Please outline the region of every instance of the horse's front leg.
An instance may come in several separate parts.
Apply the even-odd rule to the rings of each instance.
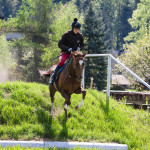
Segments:
[[[63,90],[61,93],[61,95],[65,98],[64,107],[65,114],[67,119],[68,119],[68,116],[67,111],[69,107],[67,107],[71,104],[70,99],[71,98],[70,94],[69,94],[65,91]]]
[[[49,84],[49,88],[51,100],[52,105],[51,106],[51,114],[49,115],[53,116],[54,108],[53,109],[54,105],[54,98],[55,100],[54,96],[56,91],[53,85]]]
[[[76,106],[76,110],[77,109],[84,105],[84,101],[86,94],[85,88],[84,90],[82,87],[79,88],[73,93],[77,94],[81,94],[82,92],[82,100],[80,104]]]

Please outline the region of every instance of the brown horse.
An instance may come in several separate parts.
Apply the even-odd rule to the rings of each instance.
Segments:
[[[77,108],[82,107],[80,106],[84,105],[84,100],[86,95],[86,91],[81,87],[81,84],[82,74],[84,66],[84,58],[87,53],[86,51],[83,55],[81,52],[76,51],[71,53],[70,60],[68,64],[66,66],[62,71],[60,74],[58,79],[53,85],[49,84],[49,88],[52,105],[51,110],[51,115],[53,115],[53,112],[54,98],[55,100],[54,96],[56,91],[59,91],[64,98],[65,98],[64,107],[66,117],[68,117],[67,115],[67,111],[68,107],[71,103],[70,100],[72,93],[79,94],[83,93],[81,94],[83,95],[81,103],[75,107]],[[50,75],[53,69],[54,70],[56,66],[52,66],[49,71]]]

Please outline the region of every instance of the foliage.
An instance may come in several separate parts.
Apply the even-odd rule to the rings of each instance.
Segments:
[[[105,39],[104,37],[105,43],[105,47],[109,52],[114,49],[118,50],[122,49],[122,45],[124,42],[123,38],[127,36],[129,32],[133,31],[132,30],[130,25],[128,22],[128,20],[131,16],[133,11],[136,7],[139,0],[104,0],[106,1],[98,0],[94,0],[94,8],[97,16],[100,18],[102,17],[103,22],[105,25],[105,31],[104,29],[105,35]],[[76,0],[76,5],[77,5],[80,12],[87,12],[89,4],[89,1],[85,0],[81,1],[80,0]]]
[[[10,18],[0,26],[7,31],[18,31],[23,32],[24,38],[14,41],[13,45],[16,50],[17,60],[18,58],[18,63],[17,72],[20,72],[20,76],[18,73],[18,79],[26,81],[38,81],[39,78],[38,73],[38,68],[41,67],[45,68],[50,67],[51,63],[50,59],[56,56],[61,52],[58,49],[58,42],[63,34],[70,29],[72,21],[76,16],[82,24],[84,18],[79,13],[74,3],[75,2],[70,2],[64,5],[61,3],[54,5],[51,0],[37,0],[33,2],[29,0],[23,0],[19,10],[15,18]]]
[[[21,73],[19,77],[21,80],[32,81],[39,81],[38,68],[42,68],[47,69],[52,64],[51,59],[59,55],[60,51],[58,48],[58,42],[63,34],[65,32],[70,29],[70,26],[74,18],[77,17],[82,24],[83,24],[85,17],[82,15],[86,16],[89,5],[89,0],[74,0],[70,2],[67,0],[63,0],[62,3],[58,3],[60,0],[51,1],[53,0],[37,0],[33,1],[29,0],[24,0],[20,1],[16,0],[11,1],[9,0],[0,0],[3,8],[7,8],[6,6],[10,7],[11,12],[9,12],[10,18],[7,17],[7,21],[4,22],[0,21],[0,27],[3,31],[8,32],[12,32],[17,31],[22,32],[26,36],[22,39],[14,42],[14,47],[16,50],[18,60],[18,64],[17,71]],[[107,51],[103,51],[106,53],[109,52],[113,49],[120,49],[120,45],[124,44],[123,38],[131,31],[131,27],[127,21],[129,17],[131,17],[132,12],[136,7],[139,0],[126,0],[128,1],[120,0],[104,0],[106,1],[98,0],[94,0],[93,5],[94,11],[96,18],[94,18],[102,23],[96,25],[98,26],[92,31],[95,32],[97,28],[102,28],[102,33],[106,35],[103,38],[104,42],[104,46]],[[92,66],[94,66],[96,60],[93,59]],[[96,71],[93,72],[97,75]],[[99,77],[102,78],[102,76]]]
[[[126,45],[126,52],[120,56],[120,59],[124,65],[125,65],[129,68],[135,73],[149,84],[150,84],[150,34],[143,39],[140,40],[135,43],[133,43]],[[135,78],[128,76],[130,77],[129,79],[133,82],[135,82]]]
[[[17,13],[15,18],[11,18],[6,21],[2,26],[5,30],[6,31],[11,31],[9,30],[22,32],[25,36],[21,39],[16,41],[15,40],[13,45],[16,50],[16,54],[18,59],[18,65],[17,70],[23,76],[19,79],[21,79],[29,81],[38,81],[39,76],[38,75],[38,69],[40,65],[41,57],[42,53],[42,49],[46,47],[50,44],[49,38],[50,26],[52,22],[52,16],[51,14],[53,10],[53,7],[52,0],[37,0],[33,1],[29,0],[22,0],[22,3]]]
[[[118,50],[122,50],[124,42],[124,36],[125,38],[128,34],[128,33],[132,31],[132,29],[128,21],[128,20],[132,15],[132,13],[134,9],[134,1],[129,0],[123,1],[125,0],[120,0],[120,4],[119,2],[118,4],[116,0],[115,2],[117,6],[116,16],[115,19],[116,21],[114,27],[115,25],[116,43],[116,49]]]
[[[83,35],[85,36],[86,44],[85,49],[89,51],[87,52],[90,54],[102,54],[106,53],[106,51],[104,47],[104,25],[102,21],[102,18],[97,18],[99,17],[95,14],[94,7],[94,6],[92,2],[90,2],[90,3],[87,14],[86,15],[84,24]],[[102,90],[106,85],[106,80],[105,82],[106,76],[106,64],[105,59],[106,58],[102,57],[98,59],[94,58],[87,58],[87,64],[85,68],[85,72],[86,76],[85,79],[87,87],[90,83],[90,77],[93,77],[96,84],[95,86],[100,90]]]
[[[52,33],[49,35],[51,43],[50,47],[45,48],[42,56],[43,66],[50,67],[50,66],[52,62],[50,61],[53,57],[54,58],[60,54],[60,51],[58,47],[58,43],[61,38],[62,35],[70,29],[71,29],[71,25],[74,19],[74,18],[78,18],[82,25],[83,21],[83,17],[82,14],[80,15],[74,3],[75,2],[70,2],[63,5],[61,2],[60,4],[55,6],[54,14],[53,18],[54,16],[53,24],[52,22],[51,29]]]
[[[102,18],[102,21],[105,27],[104,30],[105,37],[104,38],[104,45],[107,51],[108,52],[110,53],[112,49],[115,49],[114,45],[115,43],[115,26],[114,28],[116,20],[115,17],[115,12],[118,10],[117,7],[114,7],[114,3],[116,3],[114,1],[106,0],[104,1],[100,0],[96,0],[95,9],[96,15]]]
[[[29,0],[22,0],[22,4],[19,9],[16,17],[18,18],[17,24],[18,22],[18,28],[22,30],[22,31],[29,32],[36,32],[36,34],[41,33],[45,33],[49,32],[49,26],[51,22],[51,17],[53,17],[49,14],[52,12],[52,6],[53,8],[52,1],[53,0],[37,0],[33,1]]]
[[[15,42],[11,45],[13,45],[15,49],[16,57],[18,64],[16,70],[16,78],[17,80],[30,81],[35,81],[35,77],[34,73],[36,72],[35,68],[36,69],[39,67],[35,66],[35,61],[34,59],[35,55],[34,53],[36,48],[36,53],[40,54],[41,49],[45,48],[44,47],[44,45],[40,44],[33,43],[32,41],[28,41],[27,37],[24,37],[24,38],[14,41]],[[40,62],[40,58],[39,57],[41,56],[37,56],[36,59],[36,60]]]
[[[60,94],[56,93],[54,105],[54,118],[51,118],[50,114],[51,104],[50,100],[49,95],[48,87],[44,85],[35,83],[13,82],[8,82],[5,84],[1,84],[0,87],[0,140],[13,139],[17,140],[19,139],[28,140],[39,139],[44,138],[52,140],[65,141],[84,141],[105,142],[126,143],[130,149],[139,149],[150,148],[150,142],[149,138],[150,130],[150,119],[146,111],[140,110],[135,110],[130,107],[123,104],[118,104],[114,99],[110,99],[110,108],[108,116],[105,112],[106,95],[102,93],[95,90],[87,90],[87,95],[85,99],[85,105],[77,111],[74,107],[81,102],[81,95],[73,95],[71,101],[70,109],[68,111],[69,119],[66,123],[65,114],[62,106],[64,102],[64,100]]]
[[[121,61],[135,73],[139,76],[149,84],[150,84],[150,70],[149,72],[150,64],[150,56],[149,58],[150,52],[150,38],[149,31],[150,27],[149,25],[150,17],[149,19],[150,11],[150,2],[147,0],[141,0],[139,4],[137,5],[137,9],[133,12],[132,16],[133,17],[129,19],[130,26],[131,25],[134,30],[132,33],[131,31],[127,37],[125,37],[125,41],[127,42],[124,46],[125,50],[126,48],[126,53],[124,54],[120,57]],[[131,80],[133,85],[137,85],[138,83],[139,82],[135,82],[135,78],[134,80],[132,76],[127,75],[130,80]],[[137,86],[135,87],[141,90],[141,86]]]
[[[129,22],[134,30],[134,31],[129,33],[129,34],[125,39],[126,41],[131,42],[135,42],[143,38],[149,34],[150,34],[150,1],[148,0],[141,0],[139,4],[137,5],[137,9],[133,12],[132,16],[133,17],[129,19]]]
[[[102,16],[105,27],[105,46],[108,51],[112,51],[110,50],[115,49],[119,50],[122,49],[122,44],[124,44],[124,36],[125,38],[128,34],[128,33],[132,31],[132,29],[129,23],[128,24],[128,20],[131,16],[134,9],[135,10],[137,6],[137,3],[139,3],[139,0],[104,0],[106,1],[98,0],[94,0],[93,2],[95,6],[94,7],[96,14],[100,19]],[[76,4],[78,9],[80,13],[86,14],[89,6],[89,0],[76,0],[75,4]],[[53,1],[56,2],[56,1],[57,0]],[[62,2],[65,3],[65,1]]]
[[[18,1],[20,0],[0,0],[0,16],[7,18],[6,19],[11,15],[15,16],[16,10],[17,9],[20,2]]]

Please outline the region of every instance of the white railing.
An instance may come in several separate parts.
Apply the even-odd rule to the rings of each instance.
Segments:
[[[142,83],[148,88],[150,89],[150,85],[148,84],[139,77],[133,72],[119,61],[110,54],[87,54],[86,57],[96,57],[107,56],[108,58],[108,62],[107,77],[107,88],[106,103],[106,109],[108,112],[109,106],[109,101],[110,93],[111,77],[111,59],[117,63],[121,66],[132,75],[138,80]],[[85,87],[85,83],[84,85],[85,79],[85,68],[83,71],[83,76],[82,85],[84,89]]]

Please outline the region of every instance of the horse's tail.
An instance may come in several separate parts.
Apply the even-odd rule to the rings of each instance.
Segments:
[[[47,78],[49,78],[51,74],[51,72],[55,69],[56,65],[52,65],[52,67],[47,71],[42,70],[38,70],[40,74],[40,76],[42,79]]]

